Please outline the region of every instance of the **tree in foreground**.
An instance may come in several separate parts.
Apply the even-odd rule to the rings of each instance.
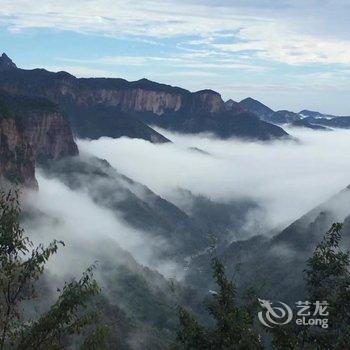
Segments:
[[[323,302],[327,302],[328,322],[328,328],[323,328],[319,326],[295,326],[289,325],[285,327],[275,328],[270,331],[274,337],[273,342],[276,349],[311,349],[324,350],[337,349],[341,350],[349,348],[350,330],[350,275],[349,271],[350,259],[350,255],[349,251],[343,251],[341,246],[342,240],[342,225],[336,222],[325,235],[323,239],[317,246],[312,257],[307,260],[307,266],[305,271],[308,295],[308,300],[311,306],[311,315],[315,310],[315,303]]]
[[[345,349],[349,347],[350,331],[350,275],[349,271],[350,263],[350,255],[349,251],[343,251],[342,246],[342,224],[336,223],[331,227],[317,247],[313,255],[307,262],[306,277],[310,301],[327,301],[329,305],[328,308],[328,329],[319,328],[315,332],[311,327],[309,337],[311,343],[317,343],[323,349]]]
[[[35,299],[35,283],[43,273],[45,265],[51,256],[57,252],[59,245],[65,245],[60,241],[53,241],[45,248],[42,244],[35,248],[20,225],[20,209],[17,190],[6,193],[0,190],[0,349],[21,349],[25,350],[54,349],[62,349],[71,335],[82,338],[81,348],[88,349],[103,349],[103,336],[106,330],[102,327],[94,327],[97,314],[93,311],[87,311],[88,303],[91,298],[99,292],[99,288],[93,276],[93,267],[89,268],[79,280],[73,280],[65,284],[58,299],[47,312],[35,321],[25,320],[21,312],[22,302]],[[84,333],[88,328],[90,335],[86,337]],[[99,339],[98,344],[95,339]]]
[[[212,295],[206,306],[209,313],[215,322],[214,328],[202,326],[195,316],[185,309],[180,307],[180,326],[178,334],[178,339],[183,348],[190,350],[200,349],[207,350],[211,350],[248,349],[252,350],[257,349],[262,349],[259,336],[253,331],[253,325],[256,308],[254,304],[238,305],[235,285],[226,276],[224,266],[220,260],[214,255],[211,260],[211,264],[213,271],[213,276],[218,288],[218,292]]]
[[[292,322],[282,326],[266,329],[271,334],[273,348],[284,350],[338,350],[349,349],[350,329],[350,252],[342,250],[342,225],[336,222],[325,235],[323,239],[317,246],[312,256],[306,262],[305,276],[308,294],[307,299],[311,306],[311,315],[315,312],[315,305],[326,301],[328,305],[328,328],[323,328],[319,326],[300,326]],[[257,309],[248,305],[237,306],[235,285],[226,278],[224,267],[216,256],[212,260],[213,276],[219,288],[218,294],[214,295],[208,306],[208,311],[215,321],[215,328],[209,328],[202,326],[196,317],[184,309],[180,307],[180,327],[178,338],[183,348],[190,350],[199,349],[221,350],[236,349],[263,349],[258,335],[254,331],[254,317]]]

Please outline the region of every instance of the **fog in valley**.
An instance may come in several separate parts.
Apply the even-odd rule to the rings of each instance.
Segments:
[[[38,244],[43,243],[47,245],[54,239],[65,241],[65,247],[60,248],[59,253],[49,261],[47,266],[53,275],[79,275],[90,265],[99,261],[102,257],[117,264],[133,265],[133,260],[128,256],[124,256],[124,251],[129,252],[138,263],[151,267],[158,270],[167,277],[181,277],[182,271],[172,262],[165,259],[158,261],[153,253],[163,245],[167,245],[165,241],[160,238],[156,240],[146,236],[144,232],[135,229],[126,224],[121,217],[116,217],[110,210],[97,205],[85,191],[73,191],[59,180],[46,177],[43,173],[39,171],[37,177],[40,189],[38,192],[29,192],[25,203],[36,215],[32,218],[25,220],[25,227],[34,243]]]
[[[197,194],[202,194],[218,201],[225,201],[237,197],[247,197],[255,199],[266,209],[266,218],[271,228],[282,225],[286,225],[349,185],[350,181],[348,176],[350,155],[348,151],[350,144],[350,132],[346,130],[336,130],[331,132],[317,131],[301,131],[295,128],[286,130],[292,135],[296,137],[298,141],[246,142],[235,140],[219,140],[207,135],[194,136],[170,133],[164,130],[157,130],[173,141],[173,144],[155,145],[142,140],[134,140],[125,138],[115,139],[103,138],[93,141],[78,141],[80,150],[105,159],[122,173],[144,184],[166,198],[172,199],[172,192],[178,188],[188,189]],[[204,154],[191,149],[193,146],[209,154]]]
[[[83,157],[94,156],[105,159],[122,174],[148,187],[157,194],[175,204],[184,211],[191,212],[191,203],[178,193],[178,189],[185,189],[196,195],[203,195],[216,202],[224,203],[234,199],[248,198],[258,202],[260,209],[252,209],[245,222],[247,238],[256,234],[271,234],[270,230],[284,227],[347,186],[350,181],[348,177],[350,139],[348,131],[340,130],[328,132],[302,131],[290,128],[289,132],[298,139],[265,143],[231,140],[221,141],[209,135],[182,135],[159,130],[172,140],[173,144],[152,144],[143,140],[123,138],[118,139],[102,138],[94,141],[78,140],[78,146]],[[78,275],[88,266],[102,257],[130,265],[130,256],[120,258],[114,248],[130,253],[137,263],[157,270],[165,276],[181,279],[185,273],[185,268],[170,258],[159,258],[156,253],[169,244],[164,237],[147,235],[143,230],[131,227],[122,216],[93,201],[88,189],[71,189],[59,179],[47,176],[44,171],[38,170],[37,175],[40,191],[28,193],[26,201],[32,211],[39,213],[34,219],[26,220],[25,226],[34,241],[47,243],[53,239],[63,240],[66,244],[47,266],[54,275]],[[260,232],[255,232],[256,221],[261,221]],[[134,192],[142,198],[142,191],[134,186]]]

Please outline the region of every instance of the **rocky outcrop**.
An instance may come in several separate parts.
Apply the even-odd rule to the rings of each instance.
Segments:
[[[56,160],[68,156],[73,156],[78,154],[78,148],[74,141],[72,132],[68,122],[55,105],[48,101],[40,98],[31,98],[23,96],[13,95],[6,92],[0,91],[0,173],[2,178],[20,184],[32,187],[36,187],[35,174],[35,166],[36,162],[44,162],[48,160]]]

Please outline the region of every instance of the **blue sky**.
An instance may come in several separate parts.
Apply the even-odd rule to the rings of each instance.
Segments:
[[[183,87],[193,91],[206,88],[210,88],[221,93],[224,99],[232,98],[238,100],[250,96],[258,99],[275,109],[287,109],[297,111],[305,108],[318,110],[329,113],[350,115],[350,47],[348,15],[350,11],[350,2],[345,0],[297,0],[291,1],[279,0],[209,0],[165,1],[145,0],[141,1],[117,0],[43,0],[39,3],[28,0],[1,0],[0,15],[0,51],[6,52],[20,68],[40,67],[55,71],[64,70],[78,76],[97,76],[120,77],[133,80],[145,77],[153,80]]]

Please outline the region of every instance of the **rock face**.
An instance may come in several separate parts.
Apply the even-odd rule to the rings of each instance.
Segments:
[[[152,90],[152,83],[146,80],[130,83],[122,79],[106,79],[102,78],[92,79],[78,79],[66,72],[53,73],[38,69],[32,71],[17,69],[13,71],[7,71],[0,75],[0,87],[8,91],[26,95],[44,97],[57,104],[66,112],[73,130],[79,137],[96,138],[103,136],[118,137],[123,136],[145,139],[152,142],[170,142],[168,140],[129,112],[160,115],[166,110],[179,108],[181,104],[181,95],[182,89],[175,89],[175,95],[170,87],[165,85]]]
[[[193,101],[192,112],[197,113],[210,113],[214,114],[219,113],[223,113],[225,110],[225,105],[221,97],[217,92],[210,90],[202,90],[193,94]]]
[[[26,71],[22,70],[17,72],[18,75],[22,75],[30,80],[37,75],[42,78],[42,85],[36,86],[35,94],[42,95],[57,103],[70,103],[74,102],[77,106],[91,106],[102,105],[108,107],[118,107],[118,110],[125,112],[148,112],[160,115],[169,110],[177,111],[183,106],[183,90],[160,84],[156,84],[145,79],[140,80],[136,82],[131,82],[121,79],[108,79],[102,78],[80,79],[63,72],[53,73],[42,70]],[[22,88],[15,85],[15,89]],[[154,85],[159,85],[155,90]]]
[[[35,163],[50,160],[57,160],[67,156],[73,156],[78,154],[78,149],[74,141],[71,129],[68,122],[55,105],[48,101],[40,98],[33,98],[15,95],[0,90],[0,174],[4,179],[31,187],[36,187],[35,172]]]
[[[33,149],[35,158],[39,161],[44,161],[47,159],[57,160],[67,156],[73,156],[78,154],[77,146],[74,141],[71,129],[67,120],[60,112],[44,112],[40,113],[34,112],[27,112],[24,124],[24,136]]]
[[[125,136],[133,138],[141,138],[154,142],[165,142],[169,141],[150,127],[150,125],[157,125],[167,129],[190,133],[197,132],[211,132],[222,137],[242,136],[255,139],[267,139],[288,135],[282,130],[255,122],[247,128],[246,124],[239,125],[240,119],[236,115],[245,111],[227,110],[220,94],[211,90],[204,90],[193,93],[187,90],[153,82],[146,79],[131,82],[121,79],[108,79],[102,78],[78,79],[65,72],[52,73],[41,69],[29,70],[16,69],[5,70],[0,76],[0,87],[8,91],[26,95],[44,97],[55,103],[59,104],[66,112],[74,132],[80,137],[97,138],[104,136],[116,137]]]
[[[132,111],[135,112],[149,112],[157,115],[161,115],[168,110],[178,111],[181,107],[183,103],[181,94],[173,94],[161,91],[149,91],[138,88],[134,89],[120,90],[108,90],[104,89],[93,91],[86,91],[76,99],[79,105],[91,105],[102,104],[108,106],[119,107],[121,111],[128,112]]]
[[[18,184],[22,184],[28,187],[36,188],[37,184],[35,178],[35,160],[32,149],[28,142],[25,139],[23,134],[21,134],[17,127],[14,119],[2,118],[0,120],[0,182],[2,185],[7,181]]]

